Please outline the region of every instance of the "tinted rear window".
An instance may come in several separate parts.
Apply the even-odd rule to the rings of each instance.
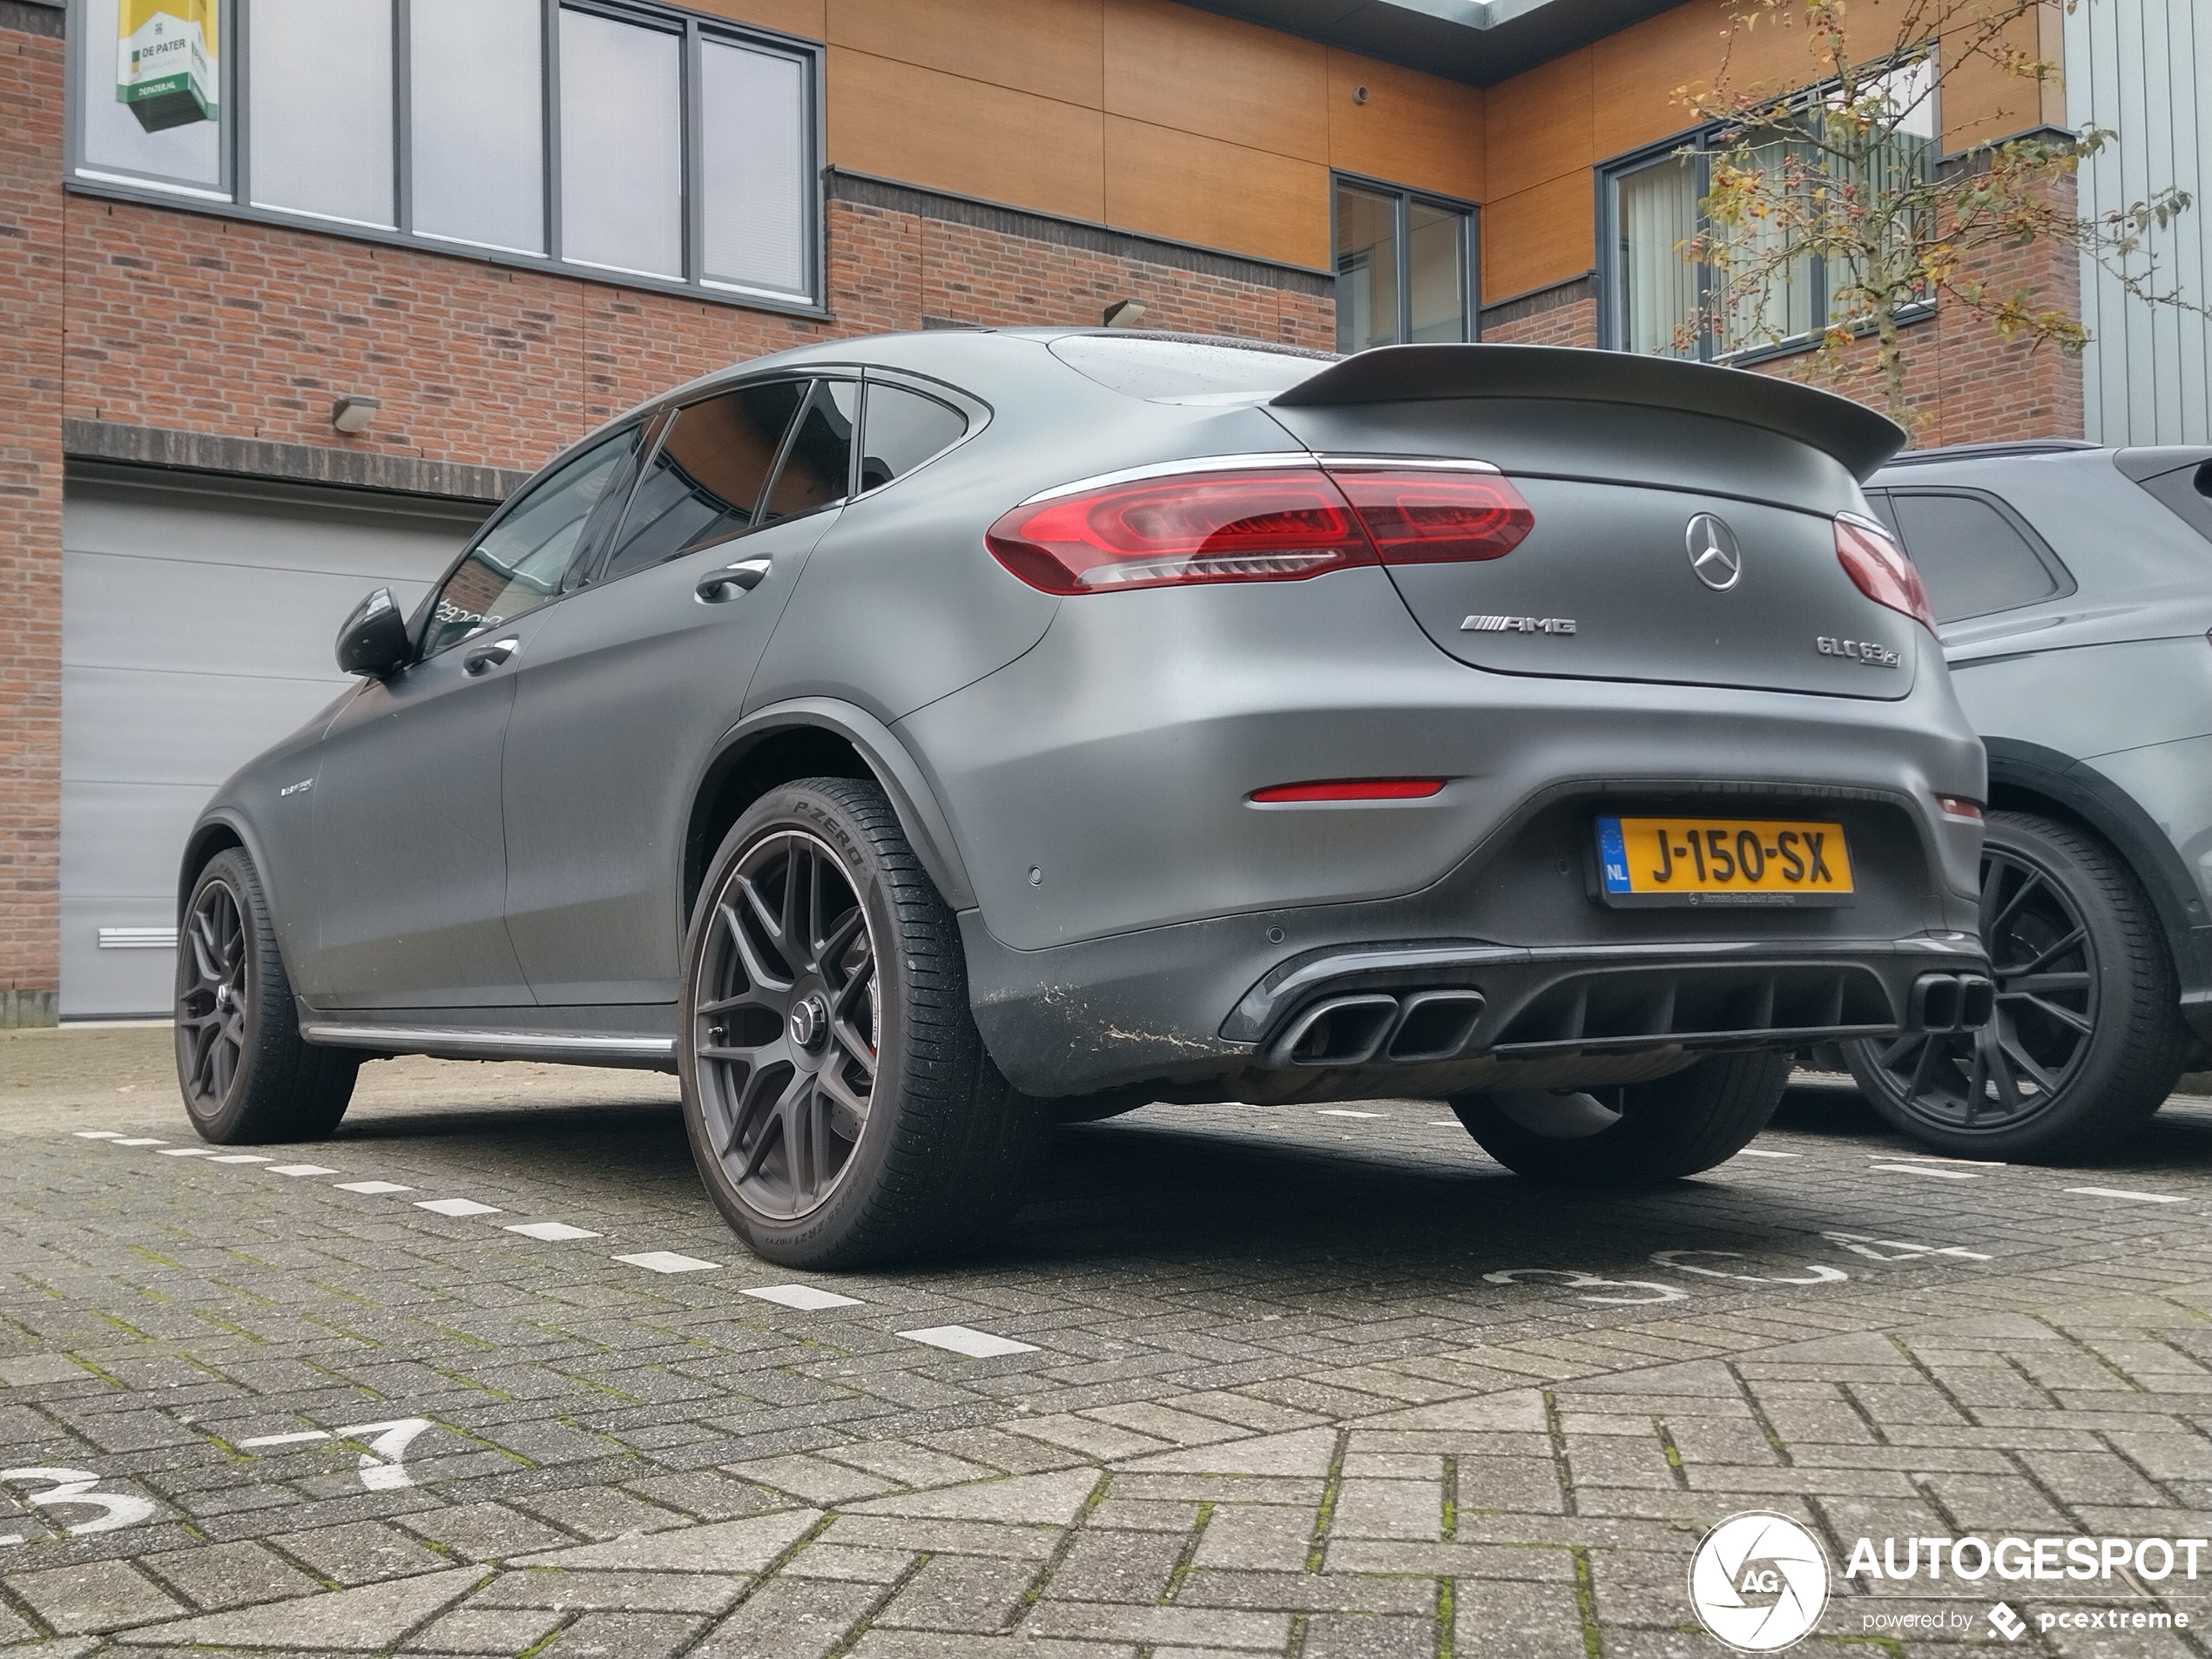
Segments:
[[[1226,401],[1273,395],[1303,381],[1337,360],[1330,354],[1297,349],[1238,345],[1198,339],[1123,334],[1065,336],[1050,343],[1052,352],[1072,368],[1108,388],[1131,397],[1150,400],[1217,399]]]
[[[2017,608],[2057,594],[2067,585],[2054,565],[1995,502],[1979,495],[1895,490],[1890,492],[1890,513],[1928,590],[1939,624]]]

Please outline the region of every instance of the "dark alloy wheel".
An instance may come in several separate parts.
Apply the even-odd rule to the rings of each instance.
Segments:
[[[195,894],[180,937],[175,1034],[180,1083],[189,1109],[197,1116],[211,1116],[219,1111],[242,1063],[248,997],[245,927],[237,892],[219,875],[204,880]]]
[[[1973,1033],[1915,1034],[1845,1044],[1845,1057],[1868,1100],[1897,1128],[1933,1147],[1973,1157],[2063,1159],[2091,1156],[2116,1143],[2158,1108],[2180,1073],[2186,1045],[2174,971],[2158,923],[2138,882],[2107,846],[2073,826],[2020,813],[1989,814],[1980,876],[1980,921],[1997,989],[1993,1019]]]
[[[748,1207],[764,1216],[789,1220],[810,1215],[826,1202],[849,1167],[869,1116],[878,1064],[875,940],[866,912],[835,851],[811,833],[792,829],[769,833],[750,845],[729,872],[714,907],[700,964],[691,1031],[700,1103],[716,1156]]]
[[[313,1141],[329,1136],[347,1107],[361,1057],[357,1052],[309,1044],[299,1033],[293,997],[258,872],[243,848],[219,851],[202,867],[187,900],[179,932],[175,997],[175,1048],[180,1090],[194,1130],[209,1141],[223,1143]]]
[[[976,1237],[1016,1206],[1042,1114],[1008,1088],[984,1050],[968,1004],[965,964],[957,924],[910,846],[882,790],[869,781],[820,777],[783,786],[753,805],[732,828],[707,873],[686,938],[678,1053],[687,1131],[702,1178],[724,1215],[757,1253],[791,1266],[850,1266],[944,1251]]]

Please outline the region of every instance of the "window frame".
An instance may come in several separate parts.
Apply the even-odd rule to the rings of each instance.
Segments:
[[[1898,496],[1962,498],[1975,501],[1991,509],[2020,538],[2054,584],[2052,590],[2020,603],[1938,620],[1939,629],[2029,609],[2073,597],[2078,590],[2078,582],[2051,545],[2006,499],[1991,490],[1959,483],[1898,484],[1884,482],[1867,487],[1869,499],[1878,494],[1885,509]],[[1879,514],[1885,524],[1896,525],[1893,532],[1909,560],[1912,549],[1901,524],[1896,524],[1892,510]]]
[[[1333,168],[1330,174],[1328,239],[1332,305],[1337,300],[1336,285],[1343,280],[1338,267],[1338,211],[1340,190],[1346,186],[1394,199],[1393,238],[1397,267],[1396,300],[1397,336],[1390,344],[1409,344],[1412,314],[1409,206],[1416,202],[1463,216],[1466,229],[1462,239],[1462,300],[1466,321],[1460,344],[1480,340],[1479,255],[1480,245],[1480,205],[1436,192],[1393,183]]]
[[[826,50],[819,43],[651,0],[540,0],[543,256],[487,246],[412,230],[413,131],[408,73],[411,9],[436,0],[392,0],[393,211],[395,226],[388,229],[330,215],[255,206],[251,199],[252,0],[221,0],[220,95],[224,114],[219,145],[220,188],[112,171],[88,163],[84,152],[87,0],[68,0],[65,56],[64,186],[69,192],[286,227],[624,288],[678,294],[694,300],[826,319]],[[561,249],[559,13],[566,8],[681,36],[683,278],[662,278],[565,259]],[[806,103],[801,133],[804,292],[749,287],[705,276],[705,193],[699,177],[705,143],[702,87],[702,43],[711,40],[786,56],[803,64]]]
[[[1722,134],[1736,131],[1737,124],[1710,121],[1601,161],[1593,169],[1599,349],[1628,352],[1622,307],[1626,299],[1618,183],[1626,176],[1689,151],[1696,205],[1691,235],[1700,234],[1707,224],[1702,205],[1710,192],[1711,159],[1728,147],[1715,142]],[[1699,326],[1696,354],[1670,360],[1740,367],[1812,350],[1820,331],[1818,321],[1811,332],[1725,353],[1718,350],[1711,296],[1713,270],[1701,261],[1695,266]],[[1828,307],[1828,273],[1824,261],[1815,261],[1809,274],[1812,288],[1811,315],[1824,320]],[[1932,300],[1902,307],[1898,320],[1908,325],[1933,316],[1936,307]],[[1939,88],[1930,92],[1931,118],[1939,137],[1931,145],[1936,164],[1941,163]],[[1829,89],[1825,85],[1803,89],[1802,97],[1817,98]],[[1872,324],[1859,324],[1854,334],[1871,334]]]

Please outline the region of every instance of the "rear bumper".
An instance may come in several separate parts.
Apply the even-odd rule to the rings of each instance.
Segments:
[[[1894,1034],[1925,1017],[1930,975],[1954,981],[1986,973],[1979,940],[1967,933],[1931,932],[1893,940],[1709,940],[1530,948],[1461,939],[1350,939],[1285,957],[1267,934],[1312,929],[1318,919],[1293,913],[1190,924],[1037,952],[1014,951],[996,942],[971,912],[962,914],[974,1014],[992,1056],[1017,1089],[1046,1097],[1136,1085],[1268,1098],[1432,1097],[1487,1087],[1551,1087],[1615,1079],[1626,1062],[1664,1069],[1710,1051],[1780,1049]]]

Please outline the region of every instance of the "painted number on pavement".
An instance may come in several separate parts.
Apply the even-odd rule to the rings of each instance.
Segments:
[[[0,1470],[0,1485],[42,1485],[47,1489],[28,1493],[24,1501],[35,1508],[86,1507],[101,1511],[96,1517],[67,1527],[65,1535],[74,1537],[111,1531],[141,1522],[153,1516],[157,1507],[151,1500],[133,1495],[101,1493],[95,1488],[102,1477],[93,1472],[65,1467],[22,1467]],[[22,1534],[0,1534],[0,1546],[22,1544],[27,1541]]]

